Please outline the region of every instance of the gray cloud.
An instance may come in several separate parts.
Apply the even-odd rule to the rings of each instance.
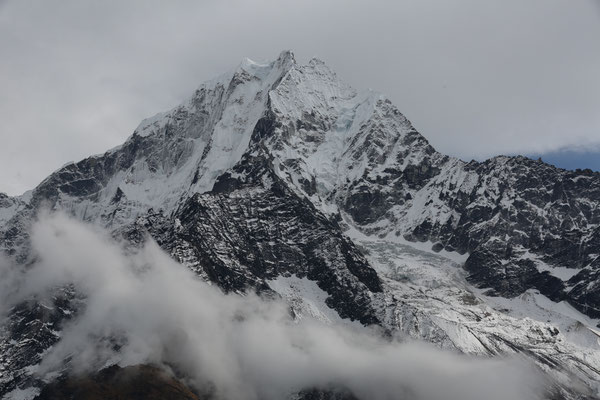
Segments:
[[[38,260],[17,282],[10,291],[0,291],[3,304],[10,304],[33,295],[42,296],[58,286],[73,282],[78,292],[86,296],[86,308],[62,331],[60,340],[44,357],[39,372],[44,376],[54,375],[68,356],[75,372],[119,362],[122,366],[140,363],[164,363],[189,373],[193,383],[201,387],[213,384],[219,398],[238,399],[280,399],[302,388],[335,384],[349,389],[361,398],[376,399],[469,400],[540,399],[544,380],[535,368],[517,360],[468,357],[442,351],[421,343],[383,340],[375,331],[347,326],[327,325],[308,318],[293,322],[285,304],[278,301],[265,301],[253,295],[225,295],[200,280],[190,271],[173,261],[152,242],[135,254],[125,254],[122,248],[108,239],[108,234],[59,214],[43,216],[32,230],[32,249]],[[10,271],[5,261],[0,266],[0,271]],[[114,343],[122,344],[118,352],[114,350]]]
[[[467,158],[481,158],[500,153],[541,153],[567,147],[600,149],[600,47],[600,14],[596,0],[569,2],[563,0],[441,1],[280,0],[175,2],[141,1],[99,3],[88,1],[36,2],[12,0],[0,3],[0,121],[0,190],[16,194],[34,186],[51,171],[66,162],[103,151],[124,141],[141,119],[175,105],[203,81],[235,66],[244,55],[258,60],[274,58],[283,49],[292,48],[301,62],[318,55],[355,87],[369,87],[387,94],[427,138],[441,151]]]

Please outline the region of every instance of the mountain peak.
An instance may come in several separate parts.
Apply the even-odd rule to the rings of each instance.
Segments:
[[[281,52],[275,60],[269,61],[255,61],[247,57],[243,58],[236,71],[244,71],[249,74],[258,78],[263,79],[270,75],[273,71],[280,72],[286,72],[293,67],[296,63],[294,55],[289,49]]]
[[[284,50],[282,51],[281,51],[276,61],[283,63],[281,64],[292,63],[296,64],[295,56],[292,50]]]
[[[312,57],[309,61],[308,65],[326,65],[326,63],[324,61],[317,57]]]
[[[376,92],[356,90],[339,78],[323,61],[313,58],[307,64],[297,65],[292,52],[284,51],[274,61],[260,62],[244,59],[236,68],[201,85],[184,104],[145,120],[124,144],[101,155],[63,166],[28,195],[14,199],[0,194],[0,248],[24,265],[33,259],[27,230],[42,206],[65,211],[82,220],[100,223],[115,235],[139,245],[146,234],[155,239],[169,254],[205,279],[227,291],[270,290],[289,300],[295,315],[312,315],[330,321],[345,318],[381,325],[386,331],[427,339],[447,348],[483,355],[520,351],[546,370],[549,365],[564,382],[564,371],[572,371],[584,386],[597,387],[599,356],[596,333],[578,328],[598,323],[600,298],[600,175],[567,173],[524,158],[497,157],[486,162],[465,162],[437,153],[390,101]],[[14,307],[10,336],[0,328],[0,372],[0,396],[24,382],[50,346],[58,340],[62,314],[73,314],[60,297],[55,297],[56,318]],[[517,313],[531,313],[532,319],[515,318],[503,312],[513,306]],[[540,307],[518,303],[526,299],[543,300]],[[563,305],[551,301],[567,301],[588,318]],[[470,289],[465,279],[486,291]]]

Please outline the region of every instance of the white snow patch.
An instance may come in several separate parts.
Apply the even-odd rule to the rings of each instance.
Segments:
[[[493,297],[484,295],[485,289],[475,289],[493,308],[516,318],[530,318],[537,321],[550,324],[558,328],[560,332],[570,341],[579,345],[600,350],[600,339],[594,332],[594,328],[600,321],[600,320],[591,318],[581,313],[566,302],[562,301],[557,303],[552,301],[538,291],[531,289],[519,296],[509,299],[502,297]]]
[[[289,302],[296,313],[298,318],[305,316],[309,316],[328,323],[338,322],[355,323],[360,325],[360,323],[342,319],[336,311],[328,306],[325,302],[329,295],[319,287],[315,281],[310,280],[306,277],[300,278],[295,275],[289,276],[279,276],[273,280],[267,281],[268,286]]]
[[[451,252],[443,249],[438,252],[433,251],[432,248],[435,243],[430,241],[422,242],[415,242],[409,241],[400,235],[399,237],[394,233],[390,232],[385,237],[381,238],[375,235],[366,235],[350,224],[350,228],[344,233],[349,237],[354,240],[362,241],[388,243],[399,244],[405,246],[411,247],[417,250],[447,259],[458,265],[463,265],[469,255],[468,253],[462,254],[455,252]],[[345,221],[349,221],[349,217],[345,217]]]
[[[539,260],[535,260],[538,271],[542,272],[547,270],[551,275],[556,277],[564,281],[567,281],[577,274],[582,270],[578,269],[556,266],[551,266]]]

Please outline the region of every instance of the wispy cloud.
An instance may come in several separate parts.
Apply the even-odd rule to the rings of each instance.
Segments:
[[[307,318],[297,321],[292,319],[286,305],[280,301],[262,299],[254,295],[227,295],[201,281],[187,269],[173,261],[152,242],[131,255],[102,232],[61,215],[51,215],[41,219],[32,230],[32,245],[39,261],[19,280],[18,291],[2,289],[0,295],[8,304],[32,295],[41,296],[58,286],[73,282],[80,293],[86,296],[86,305],[77,317],[65,326],[60,340],[45,357],[40,370],[42,374],[57,370],[68,356],[74,369],[80,371],[117,361],[122,365],[145,363],[167,364],[187,373],[192,384],[200,388],[212,387],[222,397],[232,399],[280,399],[299,389],[332,385],[346,388],[365,399],[388,399],[403,398],[432,400],[537,399],[544,381],[533,367],[517,360],[472,358],[438,350],[426,344],[385,339],[373,330],[329,325]],[[1,267],[5,274],[9,265],[5,260]],[[121,346],[115,351],[115,342]]]

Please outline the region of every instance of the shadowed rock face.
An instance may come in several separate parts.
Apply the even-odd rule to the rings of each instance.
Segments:
[[[105,400],[109,399],[120,400],[194,400],[209,399],[209,396],[200,396],[180,381],[158,368],[146,365],[124,367],[112,366],[92,375],[80,376],[74,376],[62,378],[46,386],[36,398],[36,400]]]
[[[301,392],[298,397],[298,400],[360,400],[355,396],[349,391],[342,389],[309,389]],[[399,398],[398,400],[403,400]]]
[[[592,308],[600,303],[600,294],[598,286],[590,277],[590,273],[597,270],[595,266],[600,249],[599,222],[600,174],[589,171],[564,171],[540,162],[521,157],[503,157],[480,163],[469,163],[466,169],[477,175],[476,182],[468,192],[457,188],[457,195],[444,194],[446,201],[460,216],[455,227],[423,224],[422,229],[427,237],[438,239],[448,247],[472,253],[464,266],[470,274],[469,279],[480,287],[490,288],[493,294],[512,298],[533,287],[554,301],[566,300],[576,308],[592,317],[599,317],[600,313]],[[557,267],[563,267],[572,271],[564,277],[553,275],[551,271]],[[573,288],[584,280],[589,286],[579,285],[580,291]],[[461,202],[455,199],[469,199]]]
[[[268,288],[265,281],[281,275],[295,275],[300,278],[306,277],[318,284],[321,289],[330,294],[326,304],[338,311],[341,317],[359,321],[366,325],[381,323],[379,317],[369,300],[370,295],[381,293],[382,289],[379,277],[353,243],[344,236],[336,222],[330,220],[305,199],[292,192],[278,176],[273,173],[267,159],[244,158],[232,171],[219,178],[211,192],[192,197],[177,214],[182,225],[164,245],[177,257],[184,259],[184,249],[192,249],[209,279],[228,291],[243,291],[250,287],[261,289]]]
[[[44,387],[34,400],[211,400],[219,398],[209,390],[204,393],[198,390],[193,389],[175,377],[161,369],[150,365],[136,365],[123,368],[115,365],[104,369],[94,374],[62,377]],[[302,391],[296,396],[297,400],[359,400],[352,393],[346,390],[333,388],[325,389],[312,388]]]

